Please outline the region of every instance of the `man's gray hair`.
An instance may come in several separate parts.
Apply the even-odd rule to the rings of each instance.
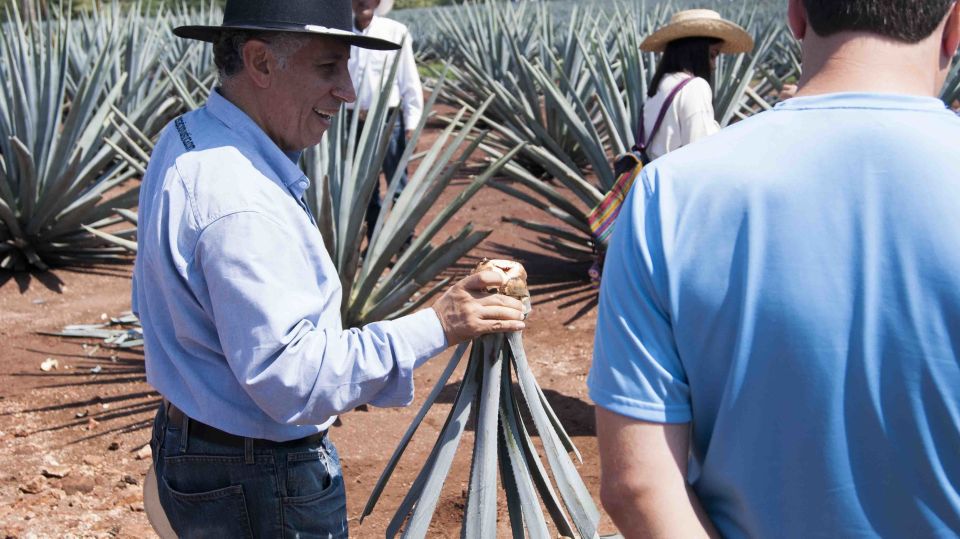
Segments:
[[[244,66],[242,53],[244,45],[251,39],[255,38],[265,41],[273,52],[277,56],[280,67],[285,68],[290,55],[294,54],[306,44],[308,37],[300,34],[288,32],[272,32],[237,30],[224,30],[213,44],[214,61],[218,69],[220,82],[222,83],[243,70]]]

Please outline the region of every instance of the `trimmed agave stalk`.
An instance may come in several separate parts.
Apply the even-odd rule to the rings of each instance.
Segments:
[[[307,150],[303,157],[304,169],[313,182],[306,196],[318,222],[326,246],[340,276],[344,293],[342,312],[344,324],[352,327],[379,320],[398,317],[418,309],[449,283],[449,279],[435,280],[490,233],[475,231],[469,223],[454,235],[434,244],[444,224],[519,151],[520,147],[510,151],[476,177],[458,196],[421,230],[406,250],[403,246],[458,171],[473,155],[486,136],[482,133],[471,142],[468,138],[490,99],[470,118],[465,118],[466,110],[462,109],[429,149],[422,155],[406,186],[398,196],[400,173],[413,158],[413,152],[430,116],[425,114],[413,131],[395,176],[390,181],[380,216],[364,253],[358,238],[364,237],[366,208],[379,179],[389,139],[399,111],[390,116],[385,91],[372,105],[358,137],[359,117],[343,108],[320,145]],[[431,111],[446,77],[443,73],[424,109]],[[385,85],[391,84],[397,69],[396,61],[381,82]]]
[[[475,419],[476,429],[467,503],[462,528],[462,538],[495,538],[497,529],[497,476],[507,501],[508,517],[514,538],[552,539],[544,507],[557,533],[565,537],[596,538],[599,512],[570,455],[580,456],[538,384],[526,358],[521,333],[487,335],[459,346],[399,444],[373,489],[361,516],[361,521],[373,511],[399,460],[430,409],[469,349],[467,367],[452,408],[431,452],[388,526],[386,536],[392,538],[402,531],[402,538],[425,538],[466,425],[471,416]],[[491,269],[503,272],[509,279],[500,292],[516,297],[529,306],[525,272],[520,264],[510,261],[483,261],[476,270]],[[542,443],[546,466],[531,438],[523,410],[527,410]]]
[[[128,251],[92,234],[88,230],[104,230],[120,222],[114,208],[133,208],[137,202],[138,189],[134,187],[124,191],[122,185],[136,174],[136,170],[125,163],[116,161],[113,148],[102,145],[104,139],[115,134],[111,122],[123,115],[114,107],[123,91],[126,74],[111,79],[111,73],[120,61],[118,44],[113,40],[104,46],[88,69],[75,83],[75,89],[67,100],[69,50],[71,21],[65,14],[45,21],[22,18],[15,3],[9,3],[6,12],[8,29],[0,39],[0,268],[17,270],[44,269],[53,266],[130,261]]]
[[[952,107],[960,103],[960,53],[954,58],[954,63],[948,76],[940,97],[947,105]]]

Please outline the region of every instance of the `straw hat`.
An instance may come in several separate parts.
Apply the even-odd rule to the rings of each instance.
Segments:
[[[162,539],[177,539],[177,535],[173,530],[160,503],[156,475],[152,464],[149,468],[144,485],[144,508],[150,523],[159,537]]]
[[[394,0],[381,0],[378,6],[375,10],[375,14],[378,16],[384,16],[388,14],[392,9],[394,4]]]
[[[719,13],[706,9],[692,9],[675,13],[668,24],[655,32],[644,40],[641,45],[641,50],[649,52],[663,52],[669,42],[679,39],[691,37],[710,37],[719,39],[723,41],[721,52],[730,54],[748,52],[754,48],[754,40],[742,27],[721,17]]]

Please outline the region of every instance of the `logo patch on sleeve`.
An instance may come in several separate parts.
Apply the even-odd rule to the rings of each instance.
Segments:
[[[195,145],[189,132],[186,127],[186,126],[182,116],[175,120],[175,125],[182,143],[187,151],[191,151],[195,149]]]

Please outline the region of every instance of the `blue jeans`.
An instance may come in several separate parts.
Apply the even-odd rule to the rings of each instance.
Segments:
[[[406,149],[406,135],[405,126],[402,114],[399,114],[393,130],[383,163],[383,172],[389,185],[400,164],[401,158]],[[367,229],[366,233],[368,241],[371,237],[382,207],[382,199],[378,182],[369,202],[366,215]],[[400,183],[396,195],[400,194],[407,183],[408,175],[406,167],[401,171]]]
[[[348,538],[345,489],[338,455],[329,437],[311,443],[291,442],[279,444],[259,440],[246,446],[215,443],[183,435],[183,425],[170,422],[163,405],[156,415],[151,442],[161,504],[173,528],[181,538]]]

